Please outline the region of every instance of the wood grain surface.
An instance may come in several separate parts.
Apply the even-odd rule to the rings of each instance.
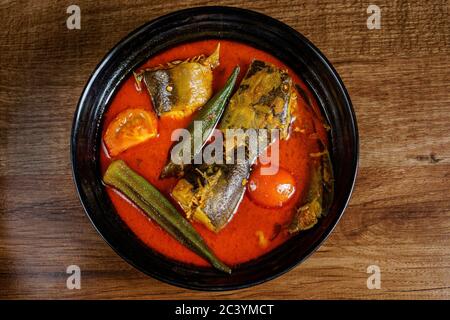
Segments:
[[[166,299],[197,298],[354,299],[450,298],[450,22],[448,1],[286,1],[120,1],[45,1],[0,1],[0,298],[125,298]],[[359,126],[361,143],[360,168],[354,193],[344,217],[324,245],[303,264],[273,281],[244,290],[214,293],[197,292],[174,287],[145,276],[118,257],[96,232],[83,211],[72,180],[69,153],[69,137],[76,104],[89,75],[108,50],[131,31],[153,18],[178,9],[209,4],[239,6],[265,13],[286,23],[305,35],[325,53],[340,74],[352,98]],[[370,30],[366,27],[367,7],[373,3],[382,9],[381,30]],[[81,30],[66,29],[67,7],[75,3],[81,7]],[[68,290],[66,268],[73,264],[81,266],[81,290]],[[381,270],[381,289],[369,290],[366,285],[368,265],[377,264]]]

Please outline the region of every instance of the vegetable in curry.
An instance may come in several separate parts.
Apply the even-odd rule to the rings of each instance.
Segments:
[[[314,227],[327,212],[333,197],[333,173],[327,132],[329,128],[321,116],[319,108],[312,92],[291,69],[268,53],[237,42],[222,40],[206,40],[179,45],[151,58],[126,80],[115,96],[105,115],[101,164],[107,191],[120,217],[141,240],[154,250],[172,259],[200,266],[212,265],[220,271],[228,272],[242,263],[257,258],[274,249],[294,235]],[[212,132],[233,128],[248,129],[279,129],[279,138],[268,137],[271,145],[239,163],[174,165],[169,156],[173,148],[172,133],[179,128],[192,128],[194,120],[209,120],[204,128],[204,137],[199,150],[192,150],[194,155],[211,144]],[[261,151],[271,153],[275,145],[280,148],[276,173],[272,175],[260,174],[268,164],[263,162]],[[233,149],[243,148],[248,156],[248,141]],[[244,72],[239,76],[239,67]]]

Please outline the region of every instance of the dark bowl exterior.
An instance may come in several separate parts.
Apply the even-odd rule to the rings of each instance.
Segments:
[[[337,73],[321,52],[299,33],[281,22],[257,12],[229,7],[200,7],[175,12],[151,21],[130,34],[110,51],[96,68],[88,82],[79,101],[73,124],[71,140],[71,155],[73,175],[79,196],[85,210],[92,223],[108,244],[123,258],[138,269],[153,277],[176,286],[200,290],[228,290],[248,287],[277,277],[300,263],[319,247],[336,226],[346,207],[352,191],[357,171],[359,146],[356,120],[349,96]],[[149,248],[139,240],[118,216],[106,192],[101,180],[99,162],[103,114],[116,91],[128,75],[150,57],[180,43],[211,38],[239,41],[269,52],[291,67],[313,91],[331,127],[332,155],[335,179],[335,197],[329,213],[313,228],[290,239],[284,244],[262,257],[236,267],[230,276],[211,269],[188,265],[171,260]]]

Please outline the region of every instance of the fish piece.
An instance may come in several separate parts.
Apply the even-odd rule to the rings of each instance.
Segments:
[[[179,181],[172,191],[172,195],[179,203],[185,212],[188,219],[192,219],[203,224],[211,230],[217,232],[227,224],[231,219],[244,194],[245,189],[243,185],[243,180],[247,178],[251,167],[248,161],[233,165],[205,165],[201,167],[197,167],[185,175],[187,176]]]
[[[317,154],[313,154],[314,160],[312,164],[314,166],[311,175],[309,188],[304,200],[300,206],[296,211],[293,218],[288,227],[288,232],[294,234],[311,228],[317,224],[319,218],[326,215],[331,205],[334,194],[334,188],[333,173],[330,155],[327,149],[319,139],[318,142],[324,150]]]
[[[224,154],[226,158],[233,155],[236,160],[234,164],[205,164],[193,166],[177,184],[172,191],[172,195],[179,203],[189,218],[201,222],[214,232],[218,232],[231,220],[241,201],[245,191],[245,185],[250,173],[252,165],[256,159],[264,150],[260,150],[256,153],[249,153],[248,139],[242,144],[237,144],[230,150],[225,150]],[[297,97],[292,94],[292,80],[287,72],[263,61],[254,60],[251,64],[237,91],[232,97],[220,123],[220,130],[233,129],[280,129],[280,138],[287,139],[290,120],[290,110]],[[240,152],[244,152],[247,156],[243,160],[235,156]]]
[[[184,61],[173,61],[163,66],[143,70],[135,75],[138,90],[141,90],[141,82],[143,81],[150,95],[155,110],[158,116],[170,116],[176,118],[181,118],[189,115],[202,106],[212,97],[213,71],[219,64],[220,43],[214,51],[208,58],[202,55],[193,57]]]
[[[271,64],[258,60],[254,60],[251,64],[244,79],[242,81],[237,92],[230,101],[229,105],[220,124],[221,129],[235,128],[247,129],[251,128],[258,129],[280,129],[280,138],[286,138],[288,134],[288,129],[290,124],[291,111],[289,105],[294,99],[290,100],[293,93],[292,80],[287,71],[278,68]]]

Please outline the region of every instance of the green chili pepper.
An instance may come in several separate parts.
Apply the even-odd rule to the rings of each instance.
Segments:
[[[143,210],[146,214],[179,242],[207,260],[217,269],[227,273],[231,273],[231,269],[219,260],[211,251],[202,238],[193,227],[177,210],[159,191],[141,176],[128,167],[124,161],[120,160],[116,160],[110,164],[104,175],[103,180],[106,184],[116,188]]]
[[[227,103],[228,99],[232,92],[238,75],[240,71],[240,67],[236,66],[222,89],[213,96],[199,111],[187,128],[191,138],[187,140],[183,140],[181,143],[178,155],[180,159],[181,159],[185,144],[190,144],[191,151],[190,162],[202,152],[202,148],[211,136],[219,121]],[[160,178],[164,178],[176,176],[183,172],[183,164],[175,164],[170,158],[161,173]],[[202,126],[201,131],[201,143],[195,143],[191,140],[194,136],[194,125],[196,121],[201,121]]]

